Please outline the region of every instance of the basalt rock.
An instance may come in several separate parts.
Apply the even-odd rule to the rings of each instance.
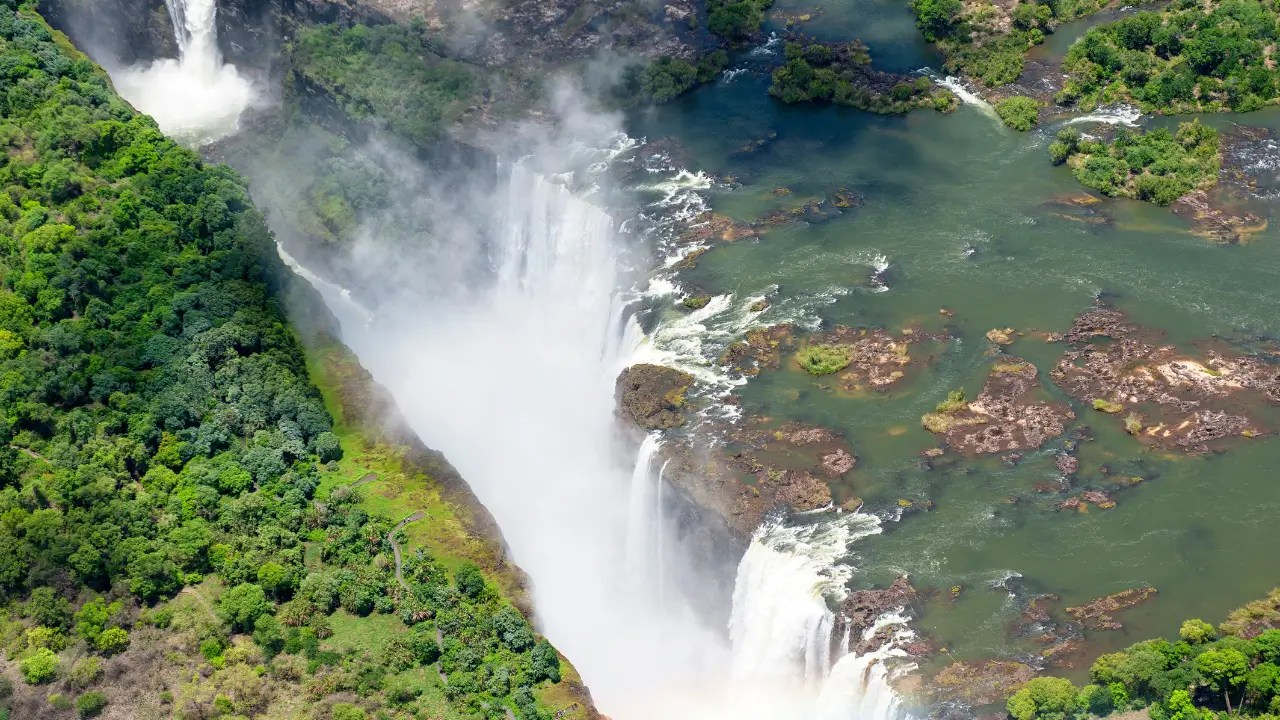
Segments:
[[[778,369],[781,365],[781,357],[784,350],[788,350],[794,343],[793,326],[789,324],[782,324],[764,328],[748,331],[744,339],[730,344],[718,360],[719,364],[728,368],[734,372],[747,376],[756,376],[763,369]]]
[[[900,576],[892,582],[888,588],[882,589],[859,590],[851,593],[841,604],[839,613],[841,617],[838,635],[847,627],[854,637],[860,637],[864,631],[874,626],[877,619],[884,614],[906,606],[917,597],[917,592],[906,576]]]
[[[1250,402],[1280,403],[1280,367],[1258,355],[1231,355],[1223,348],[1209,347],[1197,359],[1162,341],[1161,332],[1136,326],[1117,310],[1098,308],[1078,316],[1066,338],[1072,345],[1051,375],[1059,387],[1074,398],[1120,420],[1131,435],[1150,445],[1201,454],[1231,437],[1254,437],[1262,432],[1251,417]]]
[[[644,430],[668,429],[682,425],[686,421],[683,412],[685,404],[685,395],[693,380],[692,376],[679,370],[651,364],[637,364],[622,371],[617,380],[615,394],[620,414]]]
[[[942,669],[925,684],[929,695],[936,701],[959,703],[972,707],[1002,703],[1022,686],[1036,675],[1036,670],[1030,666],[1019,662],[997,661],[980,662],[955,662]]]
[[[977,399],[960,409],[927,414],[923,419],[926,429],[943,436],[949,446],[964,454],[989,454],[1038,448],[1050,439],[1062,435],[1067,421],[1075,419],[1075,415],[1067,406],[1035,400],[1037,370],[1034,365],[1018,357],[1002,356],[993,367]]]
[[[1066,608],[1066,612],[1086,627],[1098,630],[1117,630],[1124,627],[1112,618],[1110,614],[1130,608],[1146,601],[1157,593],[1155,587],[1145,586],[1138,588],[1132,588],[1104,597],[1096,599],[1080,606]]]

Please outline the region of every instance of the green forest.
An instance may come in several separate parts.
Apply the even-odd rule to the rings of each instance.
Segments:
[[[1256,601],[1233,613],[1218,628],[1200,619],[1188,619],[1180,628],[1179,637],[1171,641],[1163,639],[1140,642],[1123,651],[1100,656],[1090,669],[1091,684],[1079,689],[1063,678],[1044,677],[1033,679],[1007,701],[1007,711],[1014,720],[1065,720],[1069,718],[1103,717],[1133,709],[1145,709],[1150,720],[1202,720],[1242,716],[1272,719],[1280,716],[1280,630],[1271,629],[1280,619],[1280,589],[1264,600]]]
[[[238,174],[166,139],[152,122],[116,97],[106,75],[28,9],[0,0],[0,135],[7,149],[0,171],[0,630],[0,643],[22,680],[0,679],[0,718],[28,717],[48,707],[90,717],[105,711],[122,681],[133,703],[154,703],[176,718],[300,716],[279,706],[300,697],[339,720],[418,717],[444,706],[448,717],[549,718],[535,694],[561,680],[561,659],[477,566],[460,557],[438,558],[420,548],[407,554],[398,578],[391,544],[408,538],[389,518],[369,511],[359,488],[338,486],[351,440],[341,437],[281,306],[289,283],[269,232]],[[186,676],[150,697],[131,697],[172,670]],[[450,97],[415,94],[413,101],[448,116]],[[442,85],[464,93],[467,83],[444,66]],[[376,646],[338,640],[379,636]],[[423,138],[430,130],[415,125],[405,131]]]
[[[1255,110],[1280,99],[1280,69],[1276,68],[1275,50],[1280,31],[1280,2],[1254,0],[1176,0],[1159,11],[1146,11],[1092,29],[1070,48],[1063,67],[1071,76],[1057,98],[1061,104],[1077,103],[1084,109],[1116,102],[1133,102],[1145,112],[1176,113]]]

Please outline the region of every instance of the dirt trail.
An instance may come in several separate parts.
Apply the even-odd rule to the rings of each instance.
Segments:
[[[395,561],[395,573],[398,584],[407,591],[410,589],[407,584],[403,579],[402,568],[402,555],[400,546],[395,538],[396,532],[404,526],[412,522],[423,519],[426,516],[420,511],[414,513],[401,521],[390,531],[387,537],[389,543],[392,547]]]

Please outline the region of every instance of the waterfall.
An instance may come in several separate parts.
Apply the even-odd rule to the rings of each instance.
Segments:
[[[394,245],[359,256],[365,269],[385,278],[374,293],[352,293],[381,300],[366,311],[335,286],[320,281],[316,286],[342,325],[343,338],[377,380],[393,393],[405,417],[428,443],[444,452],[494,514],[517,562],[532,576],[539,628],[575,663],[603,713],[620,720],[815,720],[820,696],[838,708],[865,708],[871,697],[892,697],[882,663],[868,656],[862,663],[864,682],[841,706],[830,683],[858,669],[831,653],[835,618],[826,605],[839,599],[854,570],[842,561],[851,542],[880,530],[875,517],[842,513],[801,529],[772,524],[758,535],[741,561],[728,637],[724,628],[707,627],[688,603],[686,593],[664,586],[664,577],[685,577],[673,566],[684,556],[666,530],[662,507],[664,463],[658,466],[659,436],[647,436],[633,460],[622,465],[614,454],[613,381],[645,341],[636,319],[619,315],[618,242],[612,217],[554,181],[517,163],[491,201],[495,219],[486,250],[491,275],[478,281],[459,272],[457,287],[435,287],[442,273],[394,298],[399,284],[412,284],[414,271]],[[441,263],[474,252],[474,241],[442,233]],[[883,720],[851,711],[839,720]]]
[[[889,684],[890,674],[884,660],[906,654],[894,646],[910,632],[904,631],[879,650],[861,655],[851,652],[848,626],[838,644],[834,642],[835,616],[829,606],[844,599],[853,568],[843,560],[853,542],[881,531],[879,519],[871,515],[841,514],[836,519],[808,525],[790,526],[774,520],[759,528],[739,566],[730,629],[733,651],[733,677],[739,683],[763,684],[796,698],[796,703],[811,708],[802,716],[827,720],[890,720],[900,716],[899,700]],[[868,640],[883,623],[906,623],[895,614],[884,617],[864,635]],[[842,654],[832,666],[833,644]]]
[[[151,115],[165,132],[186,143],[201,145],[235,132],[241,115],[254,99],[252,85],[233,67],[224,63],[217,43],[216,0],[165,0],[172,23],[180,55],[178,59],[163,58],[146,65],[113,72],[119,93],[141,111]]]

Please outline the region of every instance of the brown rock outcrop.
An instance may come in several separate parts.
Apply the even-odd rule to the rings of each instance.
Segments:
[[[1038,401],[1034,398],[1037,370],[1034,365],[1018,357],[1002,356],[993,367],[977,399],[960,407],[928,414],[922,419],[926,429],[943,436],[948,445],[965,454],[988,454],[1037,448],[1050,439],[1064,434],[1066,422],[1075,418],[1074,412],[1064,405]]]
[[[644,430],[665,429],[676,427],[684,423],[685,394],[693,381],[693,376],[675,369],[651,364],[637,364],[623,370],[616,382],[615,394],[620,414]]]

